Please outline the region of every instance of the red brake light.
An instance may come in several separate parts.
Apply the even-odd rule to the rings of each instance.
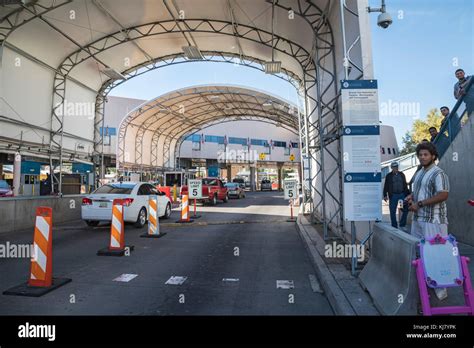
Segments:
[[[82,201],[82,205],[92,205],[92,200],[88,198],[83,198]]]
[[[133,203],[134,199],[132,198],[127,198],[123,200],[123,206],[127,206],[127,207],[131,205]]]

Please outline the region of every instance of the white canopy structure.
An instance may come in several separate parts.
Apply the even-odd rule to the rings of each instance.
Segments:
[[[345,78],[354,79],[371,76],[370,34],[368,28],[367,0],[93,0],[24,0],[18,3],[0,6],[1,79],[0,128],[0,152],[19,152],[33,156],[49,158],[51,166],[61,168],[64,162],[82,161],[94,163],[100,168],[102,141],[100,129],[103,123],[104,101],[112,89],[122,83],[154,69],[197,60],[238,64],[273,74],[293,84],[300,95],[303,114],[298,125],[284,110],[278,112],[281,124],[299,130],[302,154],[307,157],[310,168],[305,177],[305,201],[308,207],[326,226],[342,227],[341,158],[339,142],[340,121],[338,80]],[[154,157],[136,148],[132,152],[134,160],[165,167],[172,162],[174,144],[170,141],[164,148],[163,160],[159,158],[160,144]],[[175,114],[170,109],[170,115],[143,113],[123,124],[138,126],[141,131],[148,130],[148,125],[141,123]],[[173,137],[179,137],[199,125],[177,116]],[[247,100],[241,103],[252,103],[245,90],[234,89],[219,92],[223,99],[234,102],[241,97]],[[214,122],[228,113],[224,107],[211,112],[209,118],[202,117],[203,122]],[[240,117],[270,117],[267,112],[252,106],[252,114],[246,114],[242,105]],[[154,132],[144,131],[142,144],[152,143]],[[152,122],[153,131],[160,129],[159,122]],[[216,104],[210,101],[201,108],[212,108]],[[196,97],[199,101],[207,94],[200,91]],[[55,178],[61,191],[61,175]],[[258,95],[258,103],[267,97]]]
[[[145,103],[129,113],[123,120],[119,128],[117,162],[119,169],[158,169],[171,169],[175,167],[175,157],[184,138],[202,129],[219,123],[243,120],[253,120],[273,124],[288,129],[297,135],[300,111],[296,106],[261,91],[242,87],[222,85],[208,85],[186,88],[171,92]]]

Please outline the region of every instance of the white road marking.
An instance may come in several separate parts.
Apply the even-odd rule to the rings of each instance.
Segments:
[[[277,280],[276,283],[276,288],[285,289],[292,289],[294,288],[294,284],[293,280]]]
[[[323,293],[323,291],[321,287],[320,283],[316,277],[315,275],[311,274],[307,275],[309,276],[310,285],[311,285],[313,292]]]
[[[239,282],[239,279],[237,278],[223,278],[222,281],[225,282]]]
[[[179,276],[171,276],[166,282],[165,284],[170,285],[181,285],[186,281],[187,277]]]
[[[124,282],[128,282],[137,277],[139,275],[137,274],[123,274],[118,277],[114,279],[113,280],[113,281]]]

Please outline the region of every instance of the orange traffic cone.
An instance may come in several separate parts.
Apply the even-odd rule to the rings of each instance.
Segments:
[[[27,283],[5,291],[4,294],[9,295],[32,296],[37,297],[42,295],[71,281],[71,279],[65,278],[52,278],[52,209],[49,207],[38,207],[36,210],[33,247],[33,254],[31,259],[30,274],[29,279]]]

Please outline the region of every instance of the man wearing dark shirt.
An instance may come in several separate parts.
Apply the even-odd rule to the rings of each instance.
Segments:
[[[409,193],[405,175],[398,170],[398,162],[392,162],[391,164],[392,172],[388,173],[385,179],[384,189],[383,192],[384,200],[387,201],[388,196],[391,223],[393,227],[398,228],[396,213],[397,207],[400,200],[404,201],[405,198]],[[400,223],[400,228],[404,228],[406,225],[407,216],[408,212],[408,206],[404,203]]]

